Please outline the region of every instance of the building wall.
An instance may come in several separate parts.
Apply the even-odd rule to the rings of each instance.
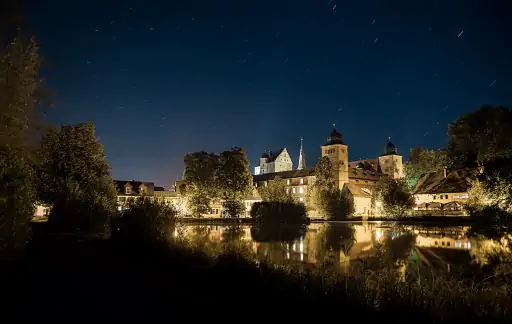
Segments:
[[[353,197],[355,210],[354,215],[357,216],[368,216],[372,214],[372,209],[371,198],[367,197]]]
[[[386,155],[378,157],[379,163],[382,173],[386,174],[395,179],[403,178],[404,176],[403,165],[402,160],[402,156],[398,155]]]
[[[333,168],[334,175],[336,183],[339,189],[343,189],[344,184],[349,182],[349,178],[348,167],[349,166],[348,159],[348,146],[341,144],[335,144],[331,145],[321,146],[322,152],[322,157],[327,156],[331,161]]]
[[[418,194],[414,195],[417,205],[424,203],[438,202],[443,204],[451,202],[456,201],[463,203],[467,203],[470,195],[466,192],[462,192],[460,193],[455,193],[433,194]]]

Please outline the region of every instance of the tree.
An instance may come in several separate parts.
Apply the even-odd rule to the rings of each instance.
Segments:
[[[333,188],[329,190],[323,191],[323,199],[325,202],[325,208],[324,212],[328,220],[345,220],[349,216],[355,212],[354,202],[352,197],[343,194],[342,190],[338,188]]]
[[[185,169],[184,173],[185,191],[192,215],[196,217],[201,217],[202,214],[209,213],[211,209],[210,204],[211,200],[217,196],[219,189],[215,177],[219,162],[219,157],[212,153],[208,153],[204,151],[200,151],[186,155],[184,159]]]
[[[103,147],[97,140],[93,123],[85,123],[76,125],[62,126],[60,130],[52,130],[43,137],[40,155],[41,165],[37,173],[37,181],[38,197],[41,202],[52,206],[48,221],[59,231],[83,232],[91,234],[107,234],[110,216],[116,212],[116,189],[113,181],[109,173],[109,167],[105,159]]]
[[[251,193],[252,188],[252,176],[249,169],[249,163],[244,149],[236,147],[230,150],[225,151],[220,154],[218,167],[214,178],[219,190],[220,196],[223,201],[223,206],[230,217],[237,217],[245,212],[244,199],[247,195]]]
[[[35,92],[39,83],[38,76],[40,64],[40,58],[38,48],[33,39],[28,40],[21,37],[18,37],[9,42],[9,45],[0,49],[0,117],[2,124],[0,132],[0,250],[10,250],[23,247],[29,238],[29,223],[34,214],[35,193],[33,183],[34,179],[33,164],[34,137],[32,135],[36,127],[37,116]]]
[[[278,202],[291,203],[294,201],[292,195],[286,190],[288,189],[285,181],[278,176],[273,179],[268,181],[266,185],[259,188],[258,187],[258,191],[263,201],[268,202]]]
[[[512,112],[509,108],[490,106],[483,106],[476,111],[460,117],[453,123],[449,127],[448,133],[450,138],[448,148],[450,156],[455,162],[457,167],[466,167],[481,166],[490,161],[497,159],[504,159],[508,160],[512,158]]]
[[[500,177],[498,174],[493,177],[487,177],[481,180],[477,179],[471,181],[471,186],[468,191],[469,199],[465,207],[468,212],[471,216],[482,216],[497,221],[507,220],[512,213],[512,183],[509,181]]]
[[[129,238],[133,238],[145,240],[168,240],[176,222],[178,211],[172,206],[163,201],[154,200],[149,197],[140,197],[137,199],[129,201],[127,207],[123,212],[121,216],[120,223],[121,232]]]
[[[415,200],[405,179],[394,179],[387,177],[383,177],[377,184],[374,193],[373,199],[375,202],[380,201],[382,204],[383,208],[387,215],[398,217],[403,217],[408,210],[412,209],[415,205]]]
[[[223,201],[223,206],[231,217],[237,217],[244,212],[245,208],[243,201],[246,195],[250,193],[252,189],[252,176],[249,170],[249,163],[245,151],[241,148],[235,148],[223,152],[218,156],[212,153],[207,153],[203,151],[185,155],[185,169],[184,180],[186,184],[186,191],[190,207],[194,216],[199,217],[203,214],[210,212],[210,201],[215,198],[221,198]]]
[[[327,202],[325,198],[326,192],[333,189],[335,186],[334,176],[333,171],[332,164],[329,158],[324,156],[320,159],[319,163],[315,166],[315,182],[311,186],[310,190],[308,190],[308,195],[306,200],[309,207],[320,212],[326,212],[327,208]]]
[[[405,172],[410,188],[414,188],[421,177],[423,175],[434,172],[441,171],[446,168],[450,168],[452,163],[446,150],[431,150],[419,148],[414,148],[410,150],[409,160],[405,166]]]

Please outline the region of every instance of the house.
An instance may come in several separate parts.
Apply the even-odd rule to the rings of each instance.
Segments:
[[[460,210],[463,204],[467,203],[469,196],[469,191],[471,184],[471,180],[475,180],[480,173],[480,169],[462,169],[451,171],[446,170],[430,173],[422,176],[413,190],[413,194],[415,198],[418,209],[429,210],[438,210],[442,209],[453,210]]]

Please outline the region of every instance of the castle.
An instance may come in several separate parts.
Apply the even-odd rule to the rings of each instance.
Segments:
[[[402,158],[394,144],[389,141],[383,154],[373,159],[360,160],[349,162],[348,155],[348,146],[342,141],[342,137],[333,124],[333,129],[325,144],[321,146],[321,156],[329,158],[332,164],[336,186],[341,189],[344,194],[349,195],[354,199],[355,209],[355,215],[369,215],[378,214],[378,206],[374,207],[371,201],[373,188],[382,177],[386,176],[396,179],[404,176]],[[265,186],[267,182],[278,176],[286,181],[290,193],[299,201],[304,201],[309,187],[315,182],[314,168],[306,168],[305,157],[301,140],[298,167],[294,171],[292,161],[285,147],[276,153],[265,153],[261,156],[259,165],[255,167],[253,179],[255,187]]]

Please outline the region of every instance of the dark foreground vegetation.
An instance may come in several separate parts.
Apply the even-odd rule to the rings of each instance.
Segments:
[[[111,238],[100,240],[78,239],[74,236],[47,234],[45,224],[37,224],[33,239],[22,254],[14,260],[3,260],[0,275],[3,295],[2,314],[6,319],[12,315],[19,321],[67,321],[71,320],[124,321],[186,320],[190,321],[207,320],[227,322],[269,322],[295,321],[302,322],[314,320],[351,318],[362,322],[377,321],[409,322],[422,323],[464,321],[472,322],[495,321],[503,322],[507,321],[509,300],[506,294],[492,291],[485,287],[470,287],[458,281],[440,277],[427,283],[420,280],[414,284],[403,283],[394,271],[362,272],[349,278],[334,268],[328,258],[315,269],[304,269],[280,267],[252,258],[242,244],[227,245],[215,255],[194,247],[186,247],[182,243],[150,238],[153,234],[163,234],[161,227],[139,222],[136,217],[143,215],[133,212],[128,223],[118,222],[119,230],[114,230]],[[137,232],[130,226],[141,226]],[[160,217],[159,224],[168,223]]]

